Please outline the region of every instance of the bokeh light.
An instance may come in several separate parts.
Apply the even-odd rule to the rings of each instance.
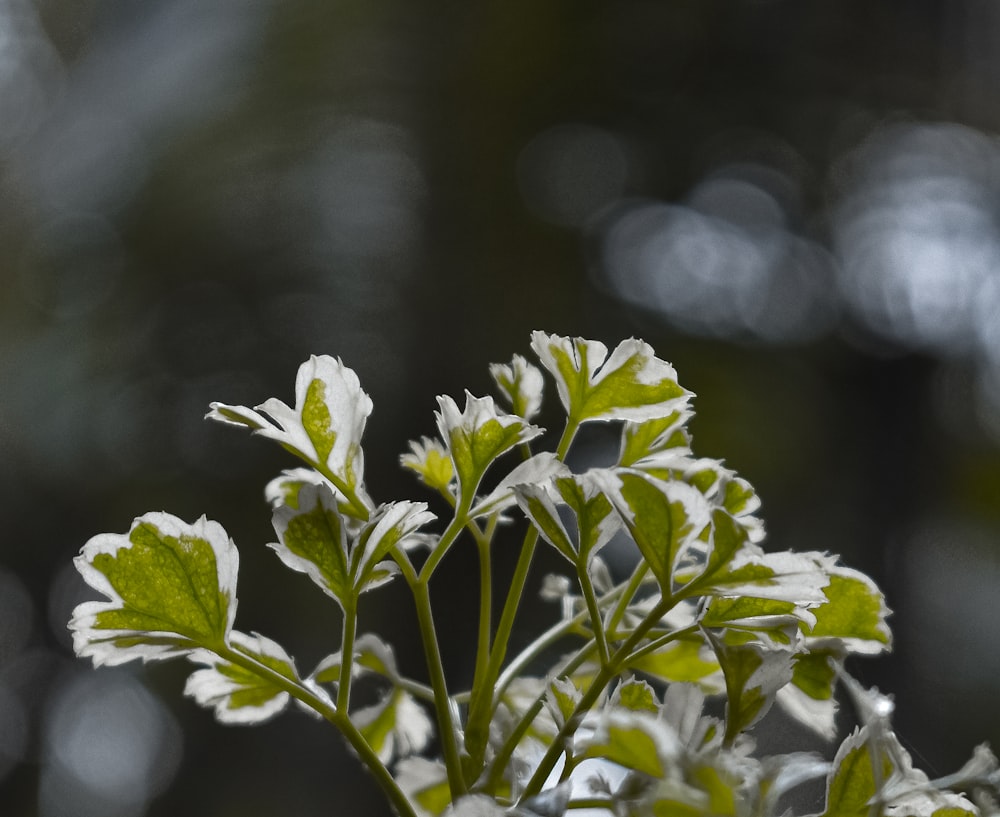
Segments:
[[[122,672],[90,673],[76,672],[57,693],[46,714],[44,764],[40,784],[39,814],[44,817],[136,817],[144,813],[149,800],[170,783],[180,762],[181,738],[179,727],[162,704],[135,679]]]

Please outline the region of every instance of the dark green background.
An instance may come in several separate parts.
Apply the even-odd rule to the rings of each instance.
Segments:
[[[539,133],[570,122],[601,130],[628,147],[628,173],[617,194],[631,200],[678,202],[727,160],[768,164],[775,144],[797,186],[789,230],[828,250],[837,269],[836,216],[850,201],[844,178],[879,188],[879,177],[843,163],[884,122],[964,125],[985,145],[999,121],[1000,44],[993,6],[980,0],[872,2],[868,0],[473,0],[469,2],[277,0],[132,3],[50,1],[0,4],[12,73],[0,101],[0,357],[0,559],[6,592],[0,630],[0,712],[17,714],[26,741],[0,781],[0,813],[17,817],[84,814],[81,804],[39,806],[39,789],[54,761],[50,726],[55,702],[91,671],[72,658],[63,624],[82,593],[67,565],[89,535],[127,530],[133,517],[151,509],[219,520],[242,548],[239,628],[261,631],[285,643],[305,668],[338,645],[337,619],[318,591],[283,569],[265,545],[272,535],[261,488],[291,461],[272,445],[200,420],[210,400],[253,405],[272,395],[291,402],[295,369],[311,352],[339,355],[356,370],[376,403],[367,434],[367,479],[377,500],[422,496],[396,463],[408,440],[434,431],[435,394],[490,391],[486,364],[526,353],[532,328],[615,341],[635,334],[651,342],[696,395],[695,452],[724,459],[758,488],[774,548],[831,550],[873,575],[886,591],[898,644],[892,656],[854,666],[862,679],[896,694],[898,731],[932,775],[952,771],[980,739],[1000,740],[992,577],[1000,575],[1000,426],[976,397],[982,352],[867,329],[827,280],[819,284],[822,320],[808,339],[771,339],[728,330],[686,332],[651,309],[617,301],[602,270],[600,216],[582,225],[555,224],[533,205],[518,160]],[[181,695],[186,668],[178,664],[126,670],[156,692],[179,725],[180,768],[146,815],[384,815],[381,797],[333,733],[296,712],[256,729],[223,728]],[[456,638],[445,660],[456,683],[468,678],[472,560],[458,553],[435,586],[441,625]],[[373,627],[399,642],[403,667],[419,675],[411,608],[396,587],[363,608]],[[997,219],[1000,183],[986,176],[983,219]],[[518,639],[555,611],[534,604]],[[958,565],[935,581],[925,566]]]

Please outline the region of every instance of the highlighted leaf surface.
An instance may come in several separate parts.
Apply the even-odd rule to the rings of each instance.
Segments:
[[[150,513],[136,519],[127,535],[101,534],[88,541],[74,562],[87,584],[104,594],[108,600],[83,603],[76,608],[70,625],[77,655],[93,657],[95,664],[118,664],[135,659],[162,659],[186,653],[198,647],[213,648],[225,644],[234,619],[238,552],[221,525],[201,518],[191,525],[166,513]]]

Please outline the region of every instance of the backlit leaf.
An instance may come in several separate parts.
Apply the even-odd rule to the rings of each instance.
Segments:
[[[597,341],[556,336],[537,331],[532,333],[531,345],[542,365],[555,379],[560,399],[570,419],[576,422],[616,420],[643,421],[668,415],[686,405],[690,393],[677,384],[676,372],[670,364],[657,358],[649,345],[639,340],[631,339],[621,342],[609,356],[605,345]]]
[[[272,516],[272,523],[279,541],[269,545],[286,565],[295,571],[304,573],[326,593],[343,606],[353,604],[355,594],[350,570],[348,550],[348,534],[344,518],[340,514],[333,492],[321,485],[304,485],[298,492],[298,507],[283,505],[275,509]]]
[[[216,717],[220,722],[230,724],[255,724],[267,720],[281,712],[287,706],[290,695],[269,677],[233,663],[216,655],[199,653],[194,660],[210,662],[209,666],[195,671],[189,677],[184,690],[185,694],[194,698],[199,705],[214,708]],[[230,642],[232,648],[295,683],[300,683],[292,660],[281,646],[272,640],[256,634],[248,635],[233,630]]]
[[[235,616],[238,551],[220,524],[201,518],[191,525],[166,513],[149,513],[135,520],[128,534],[99,534],[86,543],[74,563],[85,581],[109,600],[93,601],[77,605],[70,623],[77,655],[93,658],[95,664],[118,664],[139,658],[146,660],[167,658],[188,652],[196,647],[216,648],[226,643]]]
[[[439,432],[448,449],[458,480],[460,496],[470,503],[486,470],[499,456],[519,444],[526,442],[542,433],[542,429],[528,424],[522,417],[498,411],[491,397],[476,398],[467,392],[465,408],[461,412],[453,399],[447,396],[437,397],[440,409],[436,414]]]
[[[511,364],[491,364],[490,373],[497,385],[511,404],[511,412],[528,420],[534,419],[541,408],[544,384],[544,379],[540,370],[520,355],[514,355]]]
[[[362,390],[356,373],[336,358],[314,355],[299,367],[296,379],[294,408],[273,397],[253,409],[213,402],[206,417],[226,423],[246,426],[259,435],[273,439],[327,476],[350,500],[351,514],[365,519],[371,506],[363,487],[363,455],[361,441],[372,406],[371,398]]]

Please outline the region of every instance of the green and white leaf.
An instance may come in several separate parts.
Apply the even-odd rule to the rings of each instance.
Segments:
[[[891,646],[891,632],[886,621],[890,613],[882,593],[868,576],[856,570],[839,565],[829,567],[830,577],[828,585],[823,589],[824,601],[812,610],[816,621],[805,633],[812,639],[834,639],[850,652],[872,655],[887,651]]]
[[[512,448],[541,434],[543,430],[530,424],[520,417],[498,411],[491,397],[475,398],[467,391],[465,408],[461,412],[452,397],[438,396],[439,410],[436,414],[438,430],[448,449],[458,481],[459,496],[470,504],[487,469],[498,457]]]
[[[511,364],[491,364],[489,370],[495,382],[510,404],[512,413],[529,420],[533,419],[540,410],[543,398],[544,380],[541,370],[529,362],[522,355],[514,355]]]
[[[468,513],[470,518],[501,512],[517,504],[516,490],[519,486],[544,484],[553,478],[569,474],[569,469],[551,452],[540,452],[516,465],[497,485],[488,495],[478,500]]]
[[[616,471],[595,471],[593,476],[616,509],[664,593],[668,595],[673,593],[674,570],[679,557],[700,535],[710,521],[711,507],[703,495],[692,486],[679,482],[667,482],[656,479],[641,472],[623,469]]]
[[[792,650],[776,648],[770,644],[759,641],[728,643],[727,635],[724,631],[721,635],[711,634],[711,640],[725,678],[726,690],[726,740],[731,743],[741,733],[747,730],[760,721],[773,705],[777,692],[791,680],[795,655]]]
[[[604,711],[592,736],[579,740],[580,755],[589,758],[600,758],[619,765],[626,769],[656,778],[664,777],[668,764],[681,755],[683,749],[675,733],[654,715],[620,708],[612,708]]]
[[[633,467],[644,470],[647,464],[653,467],[665,456],[672,461],[679,457],[685,457],[691,454],[691,437],[685,426],[694,413],[687,409],[676,409],[669,414],[641,422],[626,421],[623,426],[618,465],[625,467]]]
[[[799,722],[825,739],[832,740],[836,734],[835,717],[839,707],[834,693],[841,661],[838,656],[830,652],[818,650],[796,654],[791,682],[777,692],[777,701],[782,710]]]
[[[396,563],[382,560],[397,548],[404,550],[424,542],[424,537],[418,533],[421,527],[437,517],[428,510],[425,502],[400,501],[381,505],[361,531],[350,553],[349,569],[352,585],[357,594],[378,586],[393,576],[397,570]]]
[[[423,483],[445,496],[454,496],[453,484],[455,477],[454,466],[446,448],[440,441],[425,436],[418,441],[409,441],[410,452],[400,455],[400,464],[405,468],[414,472]]]
[[[413,807],[419,817],[439,817],[451,803],[451,793],[446,767],[439,761],[416,756],[412,756],[401,759],[396,766],[394,776],[397,783]]]
[[[149,513],[135,520],[128,534],[100,534],[87,541],[74,563],[85,582],[106,597],[107,601],[88,601],[76,607],[70,623],[76,655],[93,658],[95,665],[114,665],[137,659],[148,660],[163,659],[187,653],[199,647],[214,649],[226,644],[235,617],[238,550],[221,525],[202,517],[191,525],[167,513]]]
[[[890,753],[881,741],[872,742],[870,728],[866,726],[858,729],[843,741],[836,754],[827,782],[826,807],[821,817],[868,817],[872,812],[872,802],[879,797],[884,786],[898,769]]]
[[[551,681],[546,691],[546,703],[555,722],[559,727],[563,726],[572,715],[583,694],[570,678],[558,678]]]
[[[570,420],[574,422],[620,420],[643,421],[666,416],[686,406],[690,393],[678,385],[676,372],[670,364],[657,358],[649,345],[635,338],[622,341],[608,357],[607,347],[598,341],[556,336],[535,330],[532,334],[531,344],[542,365],[555,379],[559,396]]]
[[[298,507],[283,505],[275,509],[272,516],[272,523],[279,541],[269,545],[284,563],[293,570],[304,573],[328,595],[334,599],[343,607],[350,607],[355,603],[356,597],[348,549],[348,532],[345,518],[340,514],[334,493],[326,486],[306,484],[299,489],[297,501]]]
[[[191,657],[198,663],[209,663],[207,667],[195,671],[189,676],[183,694],[193,697],[200,706],[214,708],[216,717],[221,723],[248,725],[266,721],[281,712],[291,699],[289,693],[264,673],[258,673],[206,651],[200,651]],[[282,647],[272,640],[258,634],[247,635],[233,630],[230,635],[230,644],[232,648],[292,682],[300,684],[292,659]]]
[[[281,474],[267,483],[264,490],[265,498],[273,510],[281,505],[288,505],[293,508],[298,508],[298,492],[305,485],[327,485],[337,496],[338,504],[347,501],[329,481],[314,469],[306,468],[284,469]]]
[[[560,518],[551,483],[516,485],[515,498],[522,511],[535,527],[543,539],[553,545],[558,552],[572,564],[576,565],[577,557],[576,545]]]
[[[728,566],[697,585],[698,593],[729,598],[745,597],[790,602],[801,607],[815,607],[827,601],[824,591],[837,558],[823,553],[784,551],[765,553],[756,547],[748,545],[739,551]]]
[[[418,753],[426,747],[433,733],[432,721],[422,706],[408,693],[397,687],[387,693],[379,703],[351,713],[351,719],[384,764],[390,763],[393,759],[405,757]]]
[[[275,397],[269,399],[254,409],[215,402],[211,404],[208,418],[230,424],[246,426],[259,435],[272,439],[322,472],[349,498],[353,514],[364,519],[371,507],[363,487],[364,462],[361,441],[372,406],[371,398],[362,390],[356,373],[336,358],[314,355],[299,367],[296,379],[294,409]]]
[[[696,685],[707,694],[720,693],[726,688],[720,665],[713,652],[699,636],[687,639],[680,639],[670,642],[660,649],[628,662],[628,668],[659,681],[671,683],[683,683]]]

